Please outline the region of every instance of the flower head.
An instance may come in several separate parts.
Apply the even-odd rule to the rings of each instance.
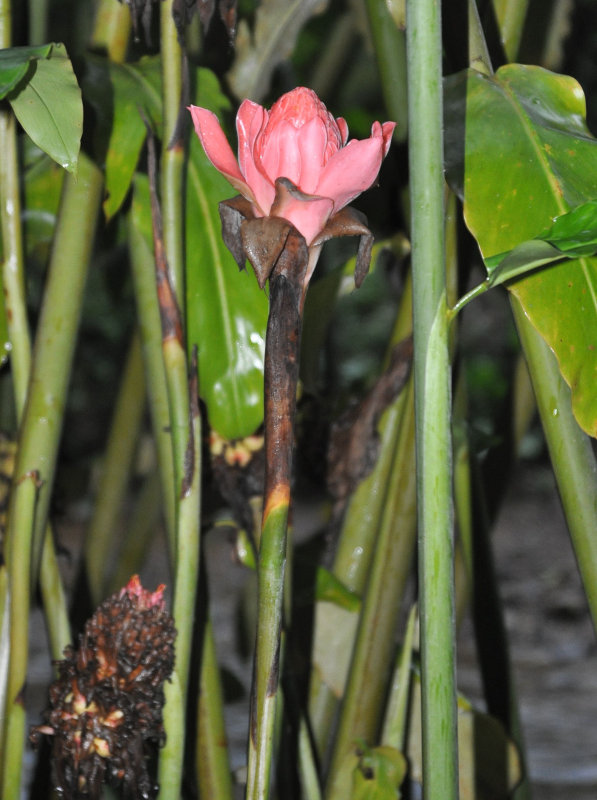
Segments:
[[[189,107],[197,134],[210,161],[251,204],[256,217],[276,216],[286,219],[302,234],[309,246],[325,226],[329,219],[374,183],[390,145],[395,122],[373,123],[370,139],[348,141],[348,126],[343,118],[334,118],[314,92],[306,87],[299,87],[282,96],[269,111],[250,100],[243,101],[237,114],[238,162],[216,117],[210,110],[194,106]],[[278,190],[282,182],[285,191]]]
[[[163,743],[162,709],[164,702],[163,684],[173,670],[175,630],[172,618],[166,611],[162,585],[154,592],[145,590],[135,575],[124,588],[102,603],[86,624],[77,649],[71,646],[66,648],[63,660],[57,663],[59,676],[50,689],[50,706],[45,716],[46,722],[32,729],[31,738],[35,744],[44,735],[53,737],[53,780],[55,788],[68,800],[79,798],[99,799],[104,781],[123,788],[129,797],[152,798],[156,791],[146,763],[156,746]]]

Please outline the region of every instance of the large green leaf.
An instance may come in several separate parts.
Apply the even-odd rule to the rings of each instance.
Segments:
[[[195,134],[191,136],[187,181],[187,324],[189,349],[197,343],[199,354],[199,391],[207,406],[209,421],[213,428],[227,439],[243,437],[254,432],[263,421],[263,362],[268,303],[266,295],[259,288],[252,270],[240,272],[232,256],[222,242],[218,202],[235,194],[230,185],[214,168],[207,159]],[[221,93],[214,75],[206,70],[199,70],[199,104],[220,112],[227,102]]]
[[[37,60],[35,71],[22,89],[16,94],[10,96],[9,100],[16,116],[24,129],[37,146],[68,171],[75,173],[76,169],[82,131],[83,109],[80,90],[64,45],[55,43],[48,58]]]
[[[0,99],[4,98],[7,94],[17,87],[19,83],[34,73],[36,60],[47,58],[53,49],[51,43],[42,46],[32,47],[21,47],[9,48],[0,50]]]
[[[597,142],[586,129],[584,96],[577,81],[540,68],[512,64],[502,67],[492,78],[471,70],[446,81],[446,159],[449,178],[463,195],[465,220],[477,240],[484,258],[503,253],[541,235],[555,219],[594,197],[597,184]],[[597,368],[597,259],[584,257],[546,267],[509,284],[508,288],[518,297],[529,319],[555,353],[563,376],[571,388],[573,409],[580,426],[593,436],[597,435],[597,393],[593,390]]]
[[[135,63],[119,64],[109,62],[104,58],[90,56],[87,61],[83,88],[85,95],[94,107],[98,122],[96,142],[105,161],[105,182],[106,196],[103,206],[106,217],[110,219],[119,209],[130,187],[146,134],[142,113],[158,133],[162,125],[161,69],[159,56],[146,57]]]

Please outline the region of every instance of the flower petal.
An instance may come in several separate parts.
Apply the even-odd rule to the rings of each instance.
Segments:
[[[297,144],[300,157],[300,174],[297,184],[302,191],[308,194],[314,194],[325,159],[325,154],[328,143],[328,131],[321,117],[315,117],[301,127],[298,133]]]
[[[207,157],[216,169],[221,172],[234,187],[249,199],[253,199],[252,193],[239,168],[237,161],[215,114],[207,109],[195,106],[188,107],[192,117],[196,132],[201,142]]]
[[[267,215],[274,199],[275,191],[273,183],[260,167],[259,146],[259,138],[268,120],[268,112],[261,106],[249,100],[245,100],[241,105],[237,114],[237,127],[239,162],[241,170],[247,183],[251,189],[257,205],[262,215]]]
[[[348,126],[344,118],[339,117],[335,119],[340,131],[342,140],[342,147],[346,144],[349,135]]]
[[[276,182],[276,199],[271,209],[271,215],[284,218],[293,224],[304,237],[308,245],[325,226],[332,212],[334,205],[333,201],[329,198],[310,195],[303,193],[289,181],[284,178],[279,178]]]
[[[332,198],[334,202],[334,212],[340,210],[373,184],[377,177],[382,161],[389,146],[394,123],[385,123],[386,129],[377,123],[379,127],[377,134],[366,140],[352,140],[343,148],[330,158],[323,170],[315,192],[318,195]]]

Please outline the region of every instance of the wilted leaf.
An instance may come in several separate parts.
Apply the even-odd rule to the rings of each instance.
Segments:
[[[578,83],[571,78],[555,74],[541,68],[509,64],[490,77],[471,71],[449,79],[446,88],[446,160],[450,179],[463,195],[465,219],[485,258],[504,253],[542,235],[552,221],[594,197],[597,184],[597,142],[586,129],[584,96]],[[597,369],[597,259],[583,257],[544,268],[510,283],[508,287],[517,297],[529,319],[555,353],[562,374],[571,389],[573,411],[581,427],[591,435],[597,435],[597,394],[593,391]],[[524,263],[514,262],[502,271],[501,279],[509,279],[525,269]],[[549,248],[539,245],[540,257],[549,256]]]
[[[56,162],[69,171],[75,173],[76,169],[82,131],[83,109],[80,90],[64,45],[54,43],[49,57],[37,61],[35,72],[23,89],[9,99],[15,114],[24,129],[37,146],[53,158]]]
[[[248,98],[259,103],[268,91],[272,75],[276,67],[292,53],[298,36],[302,28],[312,15],[324,12],[328,4],[328,0],[262,0],[255,14],[255,26],[252,33],[244,20],[239,23],[236,41],[236,56],[232,67],[228,74],[229,85],[238,99]]]

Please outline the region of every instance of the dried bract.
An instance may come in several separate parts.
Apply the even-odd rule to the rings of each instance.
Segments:
[[[149,774],[148,760],[164,739],[162,712],[164,697],[163,684],[173,670],[175,630],[172,618],[166,610],[163,595],[164,585],[152,593],[141,587],[138,576],[134,576],[124,588],[101,604],[86,625],[76,650],[70,646],[65,649],[65,658],[57,664],[59,676],[50,688],[50,706],[45,715],[45,723],[32,729],[30,738],[35,745],[44,734],[52,737],[52,768],[55,789],[68,800],[99,799],[104,781],[122,789],[126,798],[153,798],[158,789]]]

